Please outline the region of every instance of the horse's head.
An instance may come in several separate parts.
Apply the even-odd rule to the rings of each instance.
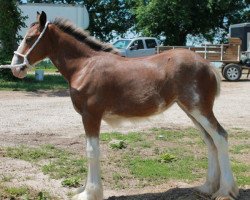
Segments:
[[[17,50],[14,53],[11,64],[13,66],[18,66],[14,68],[12,68],[12,71],[13,75],[19,78],[24,78],[27,74],[28,69],[33,65],[40,61],[46,57],[47,57],[48,50],[48,46],[46,45],[46,41],[48,41],[48,35],[46,29],[48,29],[48,25],[47,18],[45,12],[40,13],[37,13],[37,21],[33,23],[32,23],[20,45]]]

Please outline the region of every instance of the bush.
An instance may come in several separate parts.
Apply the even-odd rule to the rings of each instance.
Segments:
[[[17,48],[17,45],[18,41],[22,39],[20,35],[18,35],[18,31],[21,27],[25,27],[24,20],[26,17],[21,16],[21,11],[18,7],[17,2],[16,0],[10,0],[8,1],[4,0],[0,0],[0,65],[3,64],[10,63],[7,61],[10,61],[13,55],[13,51]],[[0,78],[3,79],[10,80],[15,80],[15,78],[13,78],[12,74],[9,69],[1,69],[0,74]]]

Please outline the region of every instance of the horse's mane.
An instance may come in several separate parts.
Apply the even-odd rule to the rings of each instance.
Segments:
[[[66,33],[72,36],[79,41],[86,44],[91,48],[97,51],[101,51],[110,52],[115,54],[119,54],[118,50],[113,47],[112,45],[105,43],[102,42],[90,36],[89,33],[80,28],[76,27],[72,22],[66,19],[60,18],[56,18],[52,23],[65,33]]]

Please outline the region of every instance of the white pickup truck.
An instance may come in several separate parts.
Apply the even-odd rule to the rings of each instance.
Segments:
[[[155,47],[159,45],[159,43],[157,39],[152,37],[137,37],[139,38],[129,39],[120,39],[113,43],[114,47],[118,49],[119,50],[121,55],[125,57],[140,57],[152,55],[156,53]]]

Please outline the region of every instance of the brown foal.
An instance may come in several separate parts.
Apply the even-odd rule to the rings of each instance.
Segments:
[[[101,119],[105,119],[109,122],[115,122],[117,116],[125,118],[145,117],[162,112],[174,103],[178,104],[200,130],[208,148],[208,171],[206,181],[203,185],[196,188],[201,192],[213,194],[212,198],[223,199],[235,199],[238,195],[238,189],[234,180],[229,159],[228,150],[227,133],[215,118],[213,111],[213,103],[220,90],[220,79],[217,73],[209,63],[198,55],[188,50],[180,49],[167,51],[160,54],[142,58],[125,58],[120,56],[115,49],[92,38],[84,31],[73,26],[69,21],[58,19],[48,24],[45,12],[38,14],[37,21],[31,25],[25,37],[14,56],[12,62],[12,71],[15,76],[22,78],[26,75],[28,69],[26,66],[16,67],[22,63],[29,63],[30,66],[47,57],[51,60],[68,82],[70,87],[70,95],[76,111],[81,115],[87,138],[88,173],[85,190],[73,198],[80,200],[103,200],[103,190],[100,175],[99,154],[99,138]]]

